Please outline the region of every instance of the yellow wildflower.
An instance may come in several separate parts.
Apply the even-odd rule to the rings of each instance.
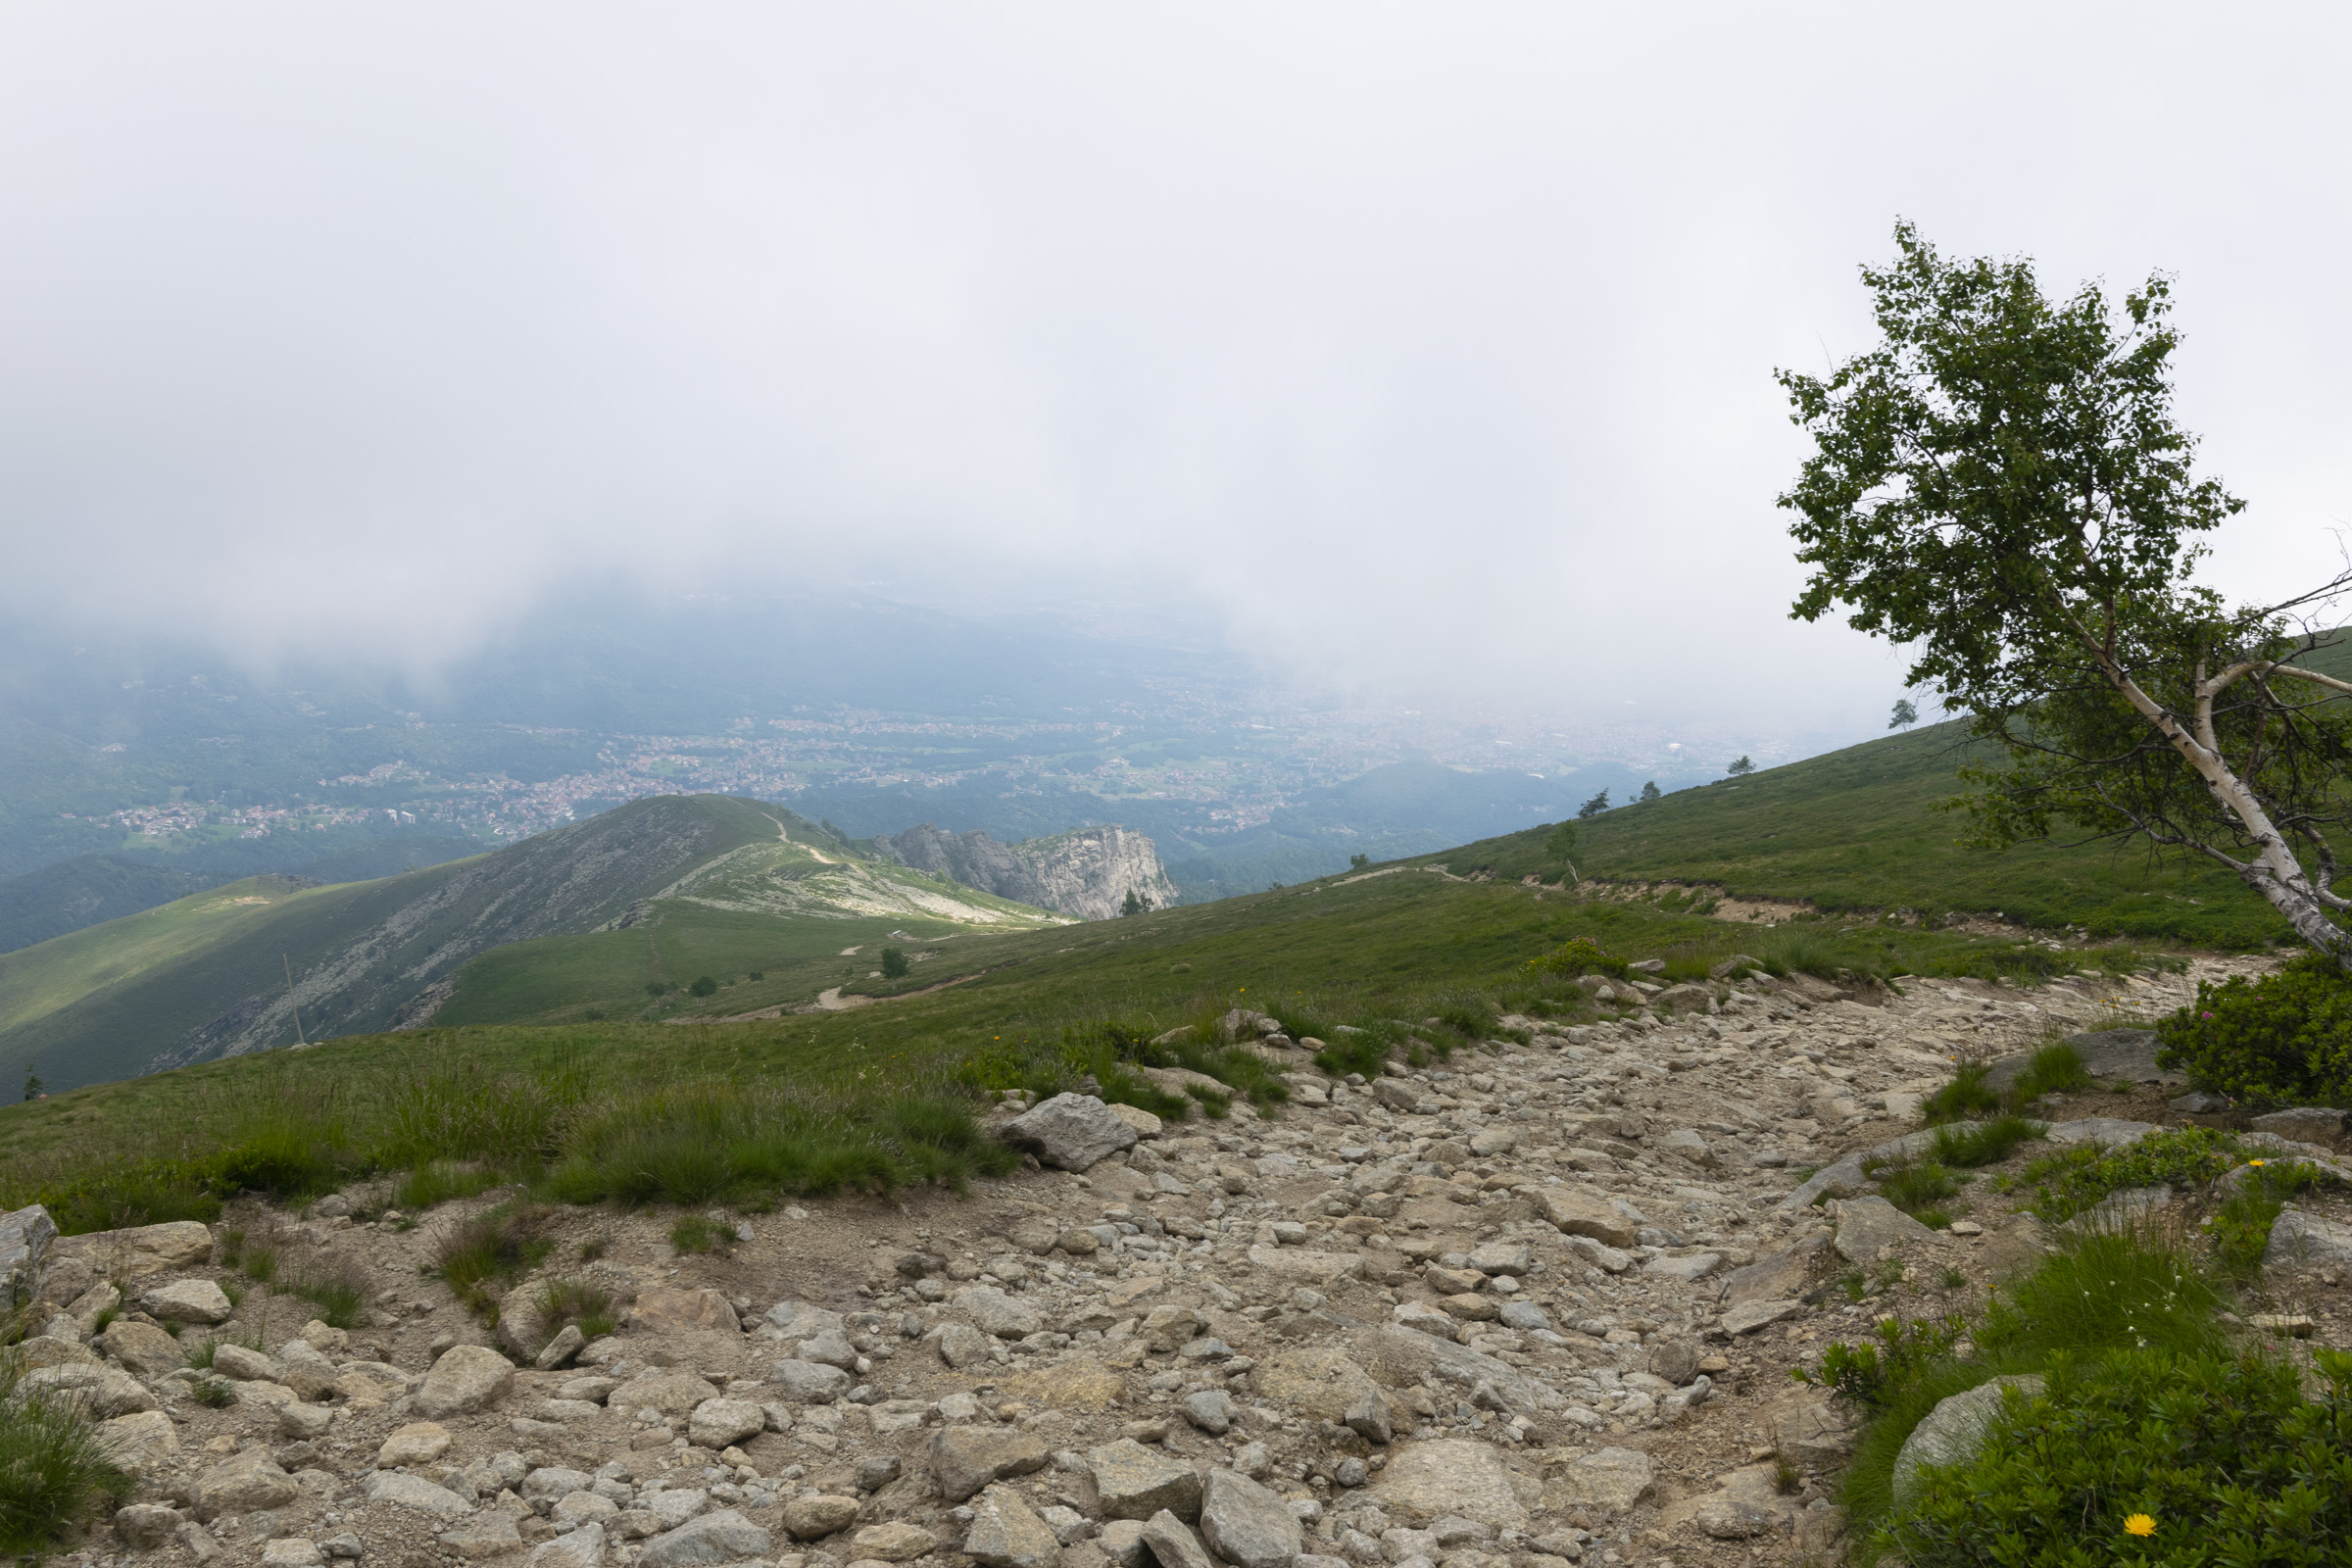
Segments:
[[[2127,1534],[2142,1538],[2152,1536],[2156,1530],[2156,1522],[2150,1515],[2143,1513],[2135,1513],[2129,1516],[2124,1523],[2124,1528]]]
[[[2267,1160],[2256,1158],[2249,1161],[2249,1165],[2255,1167],[2260,1167],[2266,1165]]]

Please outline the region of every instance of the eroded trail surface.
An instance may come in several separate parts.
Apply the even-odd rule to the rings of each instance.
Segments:
[[[1680,1013],[1571,1031],[1508,1018],[1533,1044],[1503,1041],[1367,1085],[1327,1081],[1279,1034],[1257,1047],[1289,1069],[1298,1100],[1276,1118],[1168,1124],[1076,1096],[1018,1112],[1045,1166],[971,1193],[831,1200],[742,1217],[731,1252],[676,1256],[664,1215],[556,1210],[550,1252],[488,1327],[425,1273],[442,1235],[500,1197],[437,1207],[413,1231],[367,1221],[368,1194],[343,1195],[277,1221],[286,1258],[338,1252],[371,1272],[371,1327],[327,1330],[300,1299],[252,1289],[224,1326],[166,1331],[228,1271],[203,1227],[165,1227],[57,1243],[42,1291],[61,1310],[32,1353],[103,1394],[115,1439],[143,1471],[140,1500],[79,1549],[90,1562],[413,1563],[508,1556],[548,1568],[765,1561],[800,1568],[908,1561],[1000,1568],[1560,1568],[1561,1562],[1789,1562],[1834,1556],[1841,1522],[1826,1492],[1849,1441],[1841,1413],[1788,1369],[1884,1311],[1939,1311],[2043,1248],[2037,1227],[1989,1198],[1955,1200],[1955,1231],[1931,1234],[1865,1197],[1834,1214],[1808,1202],[1849,1155],[1917,1130],[1916,1105],[1954,1063],[2156,1015],[2239,962],[2202,959],[2188,974],[2017,988],[1913,979],[1902,997],[1806,982],[1682,988]],[[547,1345],[540,1303],[554,1281],[576,1281],[616,1298],[617,1333]],[[2165,1086],[2045,1106],[2063,1136],[2097,1136],[2119,1119],[2165,1120]],[[131,1312],[90,1336],[111,1273]],[[234,1402],[213,1409],[193,1396],[209,1376],[227,1379]],[[217,1336],[211,1375],[180,1364]],[[1825,1285],[1863,1269],[1868,1299]]]

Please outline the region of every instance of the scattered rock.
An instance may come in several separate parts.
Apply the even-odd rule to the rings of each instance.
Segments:
[[[1087,1458],[1093,1474],[1103,1517],[1117,1519],[1147,1519],[1163,1510],[1187,1520],[1199,1517],[1202,1480],[1189,1464],[1162,1452],[1156,1452],[1128,1438],[1091,1450]]]
[[[782,1516],[783,1528],[796,1540],[805,1542],[818,1540],[838,1533],[856,1522],[859,1509],[859,1500],[855,1496],[818,1494],[797,1497],[786,1504]]]
[[[732,1508],[704,1514],[646,1543],[637,1559],[639,1568],[692,1568],[704,1564],[731,1563],[744,1558],[767,1555],[773,1543],[770,1533]]]
[[[1567,1235],[1588,1237],[1607,1248],[1623,1249],[1635,1246],[1638,1226],[1603,1200],[1576,1188],[1545,1186],[1538,1199],[1544,1218]]]
[[[186,1365],[186,1359],[176,1340],[153,1324],[117,1319],[97,1338],[96,1345],[107,1354],[118,1360],[128,1370],[141,1377],[154,1378]]]
[[[236,1514],[279,1507],[295,1499],[300,1490],[290,1476],[274,1461],[267,1448],[254,1447],[220,1462],[202,1472],[190,1489],[190,1509],[199,1521],[208,1523],[224,1514]]]
[[[444,1520],[454,1520],[471,1512],[474,1504],[454,1492],[417,1476],[400,1472],[379,1470],[369,1478],[367,1494],[370,1501],[383,1502],[433,1515]]]
[[[227,1320],[233,1310],[233,1305],[216,1282],[202,1279],[177,1281],[149,1290],[139,1298],[142,1309],[157,1318],[170,1322],[217,1325]]]
[[[1208,1554],[1192,1529],[1171,1510],[1160,1510],[1144,1523],[1140,1543],[1159,1568],[1216,1568],[1215,1560]]]
[[[1492,1444],[1460,1439],[1441,1439],[1397,1445],[1370,1493],[1386,1512],[1417,1528],[1450,1515],[1496,1527],[1518,1527],[1526,1522],[1528,1500],[1521,1495],[1521,1482],[1505,1464],[1501,1452]]]
[[[1839,1256],[1854,1264],[1876,1262],[1886,1250],[1934,1239],[1934,1232],[1881,1197],[1848,1199],[1832,1205],[1838,1228],[1833,1243]]]
[[[1631,1508],[1647,1494],[1655,1479],[1652,1462],[1647,1454],[1621,1446],[1607,1446],[1580,1457],[1563,1468],[1557,1481],[1563,1506],[1592,1509],[1613,1514]]]
[[[1797,1315],[1803,1311],[1803,1302],[1792,1299],[1744,1301],[1726,1310],[1721,1317],[1721,1326],[1728,1333],[1735,1336],[1751,1334],[1765,1327]]]
[[[662,1287],[645,1288],[638,1296],[629,1321],[633,1327],[644,1332],[709,1331],[735,1334],[742,1328],[737,1314],[724,1296],[714,1290],[680,1290]]]
[[[2275,1222],[2263,1259],[2265,1267],[2293,1267],[2352,1264],[2352,1225],[2326,1219],[2289,1204],[2281,1210]]]
[[[117,1282],[131,1282],[161,1273],[177,1272],[203,1264],[210,1257],[215,1241],[208,1226],[196,1221],[180,1221],[61,1238],[50,1249],[54,1255],[76,1258],[88,1263],[99,1275]]]
[[[183,1521],[183,1516],[175,1509],[158,1504],[134,1503],[119,1509],[114,1516],[113,1522],[116,1533],[126,1544],[139,1549],[152,1549],[165,1544]]]
[[[386,1438],[379,1448],[376,1459],[377,1467],[387,1469],[427,1464],[441,1457],[452,1446],[453,1439],[447,1428],[438,1423],[428,1421],[408,1424],[398,1429]]]
[[[2252,1128],[2293,1141],[2329,1147],[2344,1134],[2347,1123],[2347,1112],[2333,1107],[2298,1106],[2255,1116],[2249,1121]]]
[[[180,1445],[177,1431],[171,1418],[159,1409],[118,1416],[101,1422],[95,1430],[96,1439],[117,1466],[135,1476],[147,1474],[177,1454]]]

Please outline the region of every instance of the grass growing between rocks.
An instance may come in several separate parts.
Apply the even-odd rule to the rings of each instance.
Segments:
[[[1802,1373],[1859,1410],[1866,1420],[1838,1495],[1848,1512],[1861,1563],[1903,1558],[1894,1541],[1913,1497],[1906,1484],[1898,1497],[1897,1456],[1916,1428],[1943,1398],[2004,1376],[2058,1371],[2119,1352],[2225,1361],[2240,1352],[2220,1315],[2234,1300],[2228,1277],[2194,1234],[2177,1222],[2067,1235],[2056,1254],[1995,1294],[1973,1321],[1955,1317],[1934,1322],[1883,1321],[1875,1342],[1829,1347],[1818,1369]],[[1970,1560],[2060,1563],[2071,1559],[1995,1555]],[[2226,1474],[2207,1478],[2213,1489],[2228,1485]]]
[[[104,1503],[129,1497],[132,1478],[114,1465],[78,1397],[24,1386],[24,1354],[16,1349],[0,1349],[0,1550],[35,1555]]]
[[[541,1205],[517,1201],[498,1205],[452,1228],[435,1250],[435,1271],[460,1300],[478,1315],[489,1317],[496,1313],[499,1294],[545,1257],[554,1245],[545,1235],[547,1212]]]
[[[2179,1190],[2200,1190],[2239,1164],[2237,1139],[2230,1133],[2214,1129],[2191,1127],[2148,1133],[2132,1144],[2112,1150],[2086,1144],[2057,1151],[2031,1162],[2018,1180],[2033,1190],[2029,1210],[2045,1222],[2058,1223],[2072,1218],[2119,1191],[2166,1186]]]
[[[1946,1166],[1974,1168],[2005,1160],[2021,1144],[2046,1136],[2046,1125],[2015,1114],[2007,1114],[1989,1120],[1938,1126],[1933,1152],[1935,1161]]]
[[[1324,1046],[1327,1066],[1370,1076],[1395,1054],[1421,1063],[1496,1033],[1504,1011],[1577,1020],[1604,1015],[1569,975],[1529,970],[1530,961],[1582,938],[1620,961],[1655,957],[1673,971],[1745,953],[1769,966],[1860,976],[1992,961],[2017,946],[2007,939],[1820,920],[1768,930],[1524,887],[1405,872],[1346,885],[1333,881],[1054,931],[959,940],[924,966],[924,991],[856,1010],[697,1026],[629,1021],[446,1029],[334,1040],[309,1052],[261,1054],[86,1089],[0,1111],[0,1203],[45,1202],[68,1234],[180,1218],[218,1221],[223,1202],[247,1192],[298,1203],[370,1175],[399,1177],[404,1214],[516,1181],[560,1201],[760,1205],[792,1195],[968,1182],[1008,1168],[976,1118],[988,1088],[1075,1087],[1092,1075],[1110,1097],[1184,1118],[1263,1113],[1290,1091],[1252,1053],[1204,1039],[1197,1026],[1237,1004],[1270,1012]],[[1213,1080],[1177,1095],[1143,1076],[1163,1065]],[[2093,951],[2067,956],[2120,971],[2137,956]],[[1191,1036],[1143,1050],[1168,1030],[1189,1026]]]

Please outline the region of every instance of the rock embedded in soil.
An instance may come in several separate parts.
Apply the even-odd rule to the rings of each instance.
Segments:
[[[1202,1479],[1192,1466],[1163,1452],[1156,1452],[1128,1438],[1090,1450],[1086,1457],[1092,1471],[1102,1514],[1108,1518],[1147,1520],[1164,1510],[1186,1521],[1197,1517],[1200,1504]]]
[[[2015,1389],[2021,1398],[2030,1398],[2041,1393],[2045,1380],[2037,1373],[1992,1379],[1980,1387],[1943,1398],[1918,1423],[1899,1450],[1890,1473],[1890,1484],[1897,1499],[1906,1499],[1916,1491],[1918,1470],[1923,1464],[1951,1465],[1971,1459],[1983,1445],[1985,1430],[2001,1413],[2008,1390]]]
[[[992,1483],[1042,1470],[1049,1459],[1043,1441],[1030,1434],[952,1425],[935,1432],[929,1447],[930,1466],[942,1495],[950,1504],[960,1503]]]
[[[1139,1141],[1139,1132],[1095,1097],[1065,1092],[1046,1101],[999,1128],[1000,1138],[1034,1154],[1043,1165],[1076,1172],[1086,1171],[1107,1156],[1131,1148]]]
[[[1038,1516],[1016,1491],[1008,1486],[991,1485],[972,1501],[973,1518],[961,1549],[985,1568],[1055,1568],[1062,1545],[1052,1526]]]
[[[487,1347],[460,1345],[441,1354],[427,1373],[414,1399],[415,1412],[428,1420],[479,1411],[502,1396],[512,1386],[515,1368],[507,1358]]]
[[[1286,1568],[1303,1544],[1299,1522],[1284,1499],[1251,1479],[1228,1469],[1211,1468],[1203,1487],[1200,1514],[1201,1536],[1218,1557],[1238,1568]]]

